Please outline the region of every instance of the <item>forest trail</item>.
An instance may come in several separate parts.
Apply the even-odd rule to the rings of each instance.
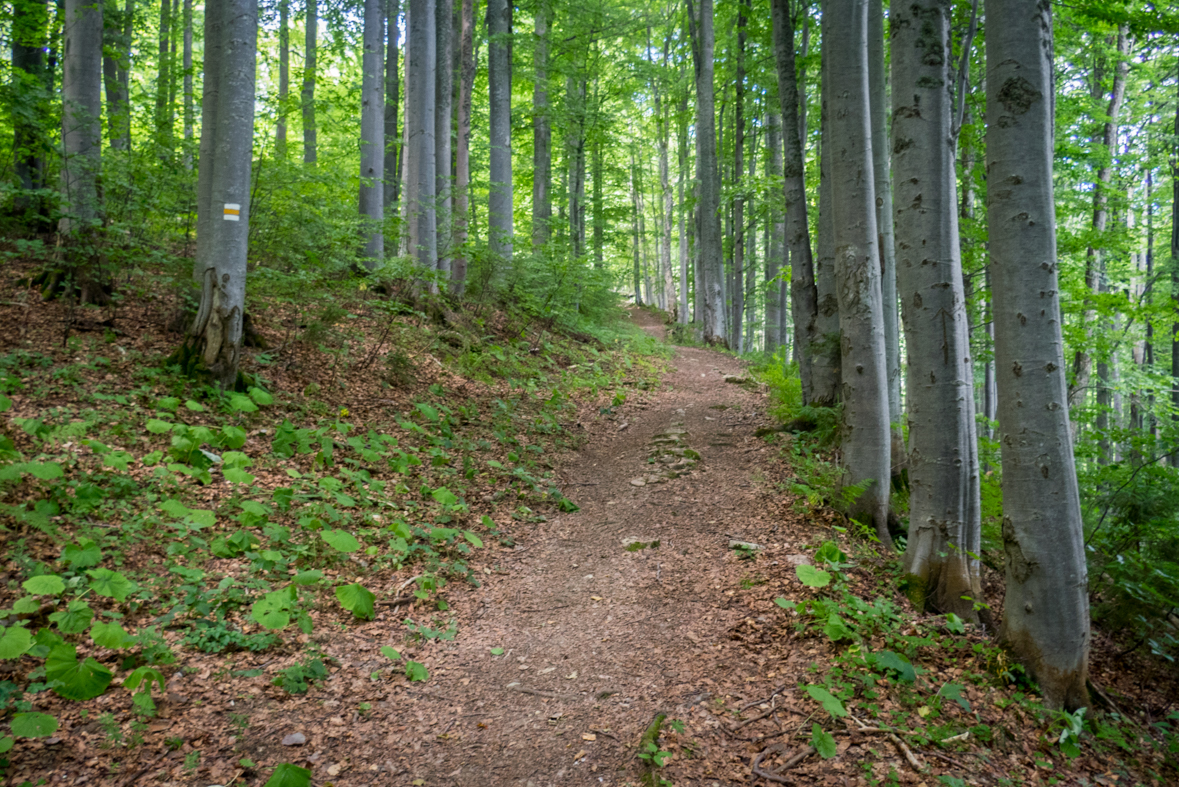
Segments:
[[[730,632],[755,613],[742,602],[741,580],[753,568],[730,549],[730,540],[752,540],[778,527],[767,517],[763,466],[773,450],[753,434],[763,422],[765,395],[725,381],[726,375],[744,375],[740,361],[709,349],[679,347],[661,389],[632,395],[613,420],[596,419],[587,444],[559,468],[563,491],[581,507],[538,524],[513,551],[505,552],[500,571],[464,605],[457,639],[436,655],[428,687],[398,689],[388,703],[389,770],[401,771],[393,783],[461,786],[636,785],[643,771],[634,756],[640,737],[658,712],[692,723],[684,741],[720,723],[705,710],[720,681],[730,683],[738,673],[752,668],[751,683],[769,679],[756,664],[747,665]],[[652,484],[651,447],[685,445],[701,460],[681,477]],[[738,759],[704,745],[696,760],[707,785],[733,783],[723,763]],[[649,312],[632,309],[632,320],[661,339],[665,330]],[[628,552],[625,546],[635,540],[659,545]],[[731,762],[746,777],[748,765]]]

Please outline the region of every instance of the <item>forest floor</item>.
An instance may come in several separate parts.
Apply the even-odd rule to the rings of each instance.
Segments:
[[[767,395],[733,356],[701,347],[675,347],[660,381],[583,399],[562,420],[579,437],[577,450],[554,454],[552,482],[581,509],[532,517],[525,527],[491,503],[501,497],[469,490],[474,509],[492,505],[500,528],[468,559],[481,583],[452,581],[444,593],[451,634],[409,642],[401,618],[437,621],[425,600],[399,608],[411,569],[361,571],[358,556],[324,564],[329,578],[350,576],[389,593],[370,620],[352,619],[331,604],[314,606],[315,631],[267,651],[206,656],[187,649],[170,668],[157,716],[138,717],[123,690],[79,704],[41,701],[63,721],[55,737],[17,743],[7,784],[261,785],[279,761],[310,768],[314,785],[422,787],[610,785],[903,784],[1153,784],[1162,758],[1141,752],[1119,732],[1069,758],[1051,740],[1060,732],[1035,711],[1033,695],[994,678],[1007,668],[985,631],[906,611],[886,557],[847,536],[848,523],[834,511],[783,492],[802,471],[786,459],[790,436],[758,436],[770,424]],[[1143,662],[1105,659],[1093,674],[1132,706],[1166,710],[1176,697],[1175,676]],[[62,544],[26,530],[4,536],[9,592],[33,555],[50,566]],[[817,562],[814,550],[830,539],[854,555],[837,569],[839,593],[804,585],[796,568]],[[300,650],[322,654],[330,673],[293,694],[273,686],[275,670],[298,659]],[[413,411],[408,394],[359,388],[348,389],[359,421],[381,410]],[[497,391],[451,375],[438,361],[417,366],[418,387],[435,382],[489,404]],[[327,379],[325,362],[301,356],[293,363],[269,367],[277,391],[307,389],[281,373]],[[418,683],[389,673],[388,646],[425,665],[430,679]],[[52,351],[59,341],[27,319],[10,343]],[[840,613],[855,630],[844,637],[805,622],[817,607]],[[147,575],[165,553],[149,540],[126,560]],[[654,337],[666,339],[661,316],[630,308],[629,320]],[[143,315],[141,328],[106,340],[131,345],[150,336],[163,315]],[[907,661],[873,662],[889,648],[916,653],[917,675],[905,679]],[[233,501],[216,482],[196,491],[212,509]],[[15,394],[13,416],[49,412],[40,400]],[[193,563],[222,571],[228,583],[246,569],[216,560]],[[96,366],[98,378],[118,387],[127,373]],[[264,429],[251,432],[246,450],[265,453]],[[166,627],[166,640],[178,650],[183,631]],[[822,759],[810,745],[824,736],[831,742]],[[662,727],[646,748],[644,734],[661,717]],[[810,690],[820,686],[835,694],[829,704]],[[116,657],[90,649],[115,669]],[[361,364],[353,379],[372,377]],[[281,320],[268,324],[273,342]]]

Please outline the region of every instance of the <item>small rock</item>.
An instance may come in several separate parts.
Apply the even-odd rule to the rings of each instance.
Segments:
[[[796,567],[802,565],[813,565],[812,561],[809,556],[802,554],[796,554],[792,555],[788,555],[784,558],[787,563]]]
[[[332,764],[326,768],[327,775],[334,777],[338,775],[341,770],[341,766],[338,764]]]
[[[629,422],[623,422],[617,427],[619,432],[623,431],[628,428],[629,424]]]
[[[729,543],[730,549],[739,549],[755,551],[762,550],[762,546],[755,543],[732,539]]]
[[[643,487],[646,483],[645,479],[640,478],[635,478],[630,480],[630,485],[637,487]]]
[[[306,742],[306,736],[301,733],[294,733],[283,738],[282,745],[287,746],[303,746]]]

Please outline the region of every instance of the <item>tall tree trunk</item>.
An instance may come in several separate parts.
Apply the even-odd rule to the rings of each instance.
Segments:
[[[662,232],[661,257],[661,265],[663,276],[663,299],[662,308],[668,311],[674,310],[676,301],[671,262],[671,239],[674,220],[673,209],[673,195],[670,183],[669,146],[670,130],[670,120],[669,109],[662,101],[657,81],[655,92],[655,111],[658,124],[659,170],[661,197],[661,228]],[[663,51],[663,64],[665,70],[668,65],[670,35],[665,39]]]
[[[200,271],[202,294],[198,313],[190,332],[196,355],[223,390],[237,384],[244,310],[254,118],[257,18],[257,0],[208,0],[205,7],[206,91],[211,83],[216,94],[205,94],[202,106],[215,97],[216,107],[210,155],[201,157],[198,180],[208,183],[207,215],[197,238],[197,259],[207,267]],[[210,81],[210,67],[217,72]]]
[[[12,36],[12,66],[18,87],[12,91],[10,108],[14,131],[13,145],[15,173],[21,189],[28,191],[45,188],[46,141],[50,134],[48,104],[51,89],[46,85],[48,74],[44,53],[47,44],[49,15],[46,0],[14,0],[11,36]],[[107,96],[111,111],[111,146],[118,147],[116,140],[120,138],[123,118],[127,117],[126,96],[117,88],[112,92],[109,81]],[[22,195],[16,203],[19,208],[32,208],[32,201]],[[117,100],[122,111],[118,112],[114,106]],[[40,215],[42,206],[37,204],[36,211]]]
[[[780,203],[772,194],[767,201],[768,213],[768,232],[765,261],[765,313],[764,348],[767,353],[774,353],[783,343],[781,334],[780,295],[781,289],[776,280],[784,263],[785,243],[785,217]],[[782,178],[783,166],[782,139],[782,126],[780,109],[774,108],[767,113],[767,142],[771,152],[766,158],[766,174],[768,182],[775,185]],[[806,373],[809,384],[809,368]]]
[[[604,264],[604,230],[605,226],[603,190],[604,168],[602,142],[596,136],[592,144],[593,200],[593,232],[594,262],[595,268],[601,269]]]
[[[178,28],[181,18],[181,11],[180,0],[173,0],[171,12],[171,28],[169,36],[169,62],[170,66],[168,84],[168,112],[173,118],[173,123],[169,129],[169,133],[174,133],[174,123],[175,117],[177,74],[178,38]]]
[[[805,165],[799,116],[799,96],[794,47],[794,27],[787,0],[772,0],[771,6],[775,57],[777,69],[784,152],[783,167],[785,206],[785,233],[791,261],[791,303],[793,327],[793,345],[798,356],[803,399],[805,403],[833,404],[838,380],[838,371],[831,380],[828,372],[824,389],[818,389],[815,366],[823,361],[817,357],[825,352],[829,357],[838,352],[837,347],[823,349],[814,347],[819,338],[819,303],[815,267],[811,251],[805,191]]]
[[[881,0],[869,0],[868,23],[868,62],[872,155],[879,254],[881,261],[881,287],[883,307],[887,389],[890,421],[895,427],[896,439],[892,444],[900,447],[901,396],[900,351],[896,271],[894,240],[892,186],[889,173],[888,122],[884,41],[883,4]],[[900,465],[904,456],[893,456],[893,463]],[[947,67],[945,77],[949,79],[950,71]]]
[[[677,151],[678,165],[677,200],[678,222],[678,244],[680,277],[679,306],[679,323],[686,326],[690,320],[689,304],[688,236],[686,230],[686,223],[688,216],[685,199],[685,185],[688,169],[687,90],[681,94],[677,117]]]
[[[437,36],[435,27],[437,3],[433,0],[409,0],[407,24],[407,110],[406,125],[408,140],[405,155],[407,166],[406,187],[408,250],[422,270],[433,270],[437,263],[436,182],[436,162],[435,121]]]
[[[208,271],[214,269],[218,262],[213,255],[216,248],[211,238],[215,230],[213,208],[213,174],[217,140],[223,51],[224,0],[210,0],[204,13],[204,40],[202,70],[203,78],[201,102],[201,134],[199,144],[197,195],[197,239],[193,267],[193,279],[204,287]],[[218,215],[217,222],[227,221]]]
[[[1112,163],[1117,143],[1119,115],[1124,98],[1129,63],[1128,58],[1130,43],[1127,27],[1123,25],[1117,31],[1117,61],[1115,65],[1113,83],[1102,132],[1100,158],[1093,194],[1092,228],[1099,242],[1103,241],[1108,222],[1108,200],[1113,171]],[[1090,384],[1093,358],[1088,351],[1089,327],[1095,320],[1095,312],[1091,306],[1084,311],[1085,340],[1075,353],[1073,361],[1073,385],[1069,392],[1069,410],[1076,411],[1081,407]],[[1086,289],[1091,293],[1101,293],[1103,274],[1103,247],[1090,245],[1087,250],[1085,274]],[[1096,68],[1094,84],[1098,99],[1104,95],[1101,70]]]
[[[382,260],[384,244],[383,229],[384,215],[383,172],[385,144],[384,135],[384,109],[383,90],[384,40],[383,0],[364,0],[364,13],[361,102],[361,127],[358,207],[364,244],[362,254],[362,262],[369,271],[374,270]]]
[[[831,173],[836,276],[842,352],[842,397],[844,408],[843,460],[846,486],[865,487],[850,505],[851,515],[873,528],[883,545],[892,546],[887,524],[890,482],[890,439],[880,266],[873,183],[864,174],[871,172],[872,154],[868,86],[867,40],[868,0],[853,0],[845,12],[824,15],[824,38],[840,56],[832,59],[826,70],[831,87],[829,95],[829,128],[832,142]]]
[[[717,162],[714,85],[714,51],[713,0],[701,0],[696,62],[696,131],[698,150],[697,166],[699,185],[699,255],[703,284],[701,288],[703,338],[707,343],[727,346],[725,327],[724,275],[720,218],[720,177]],[[688,0],[689,21],[695,26],[692,0]],[[695,42],[697,38],[694,30],[691,35]]]
[[[841,380],[840,317],[835,274],[835,240],[834,208],[832,198],[832,154],[834,146],[830,120],[830,87],[829,72],[830,62],[836,55],[824,45],[821,65],[820,166],[818,236],[814,268],[816,295],[816,318],[810,344],[813,398],[807,401],[818,406],[831,407],[839,401]],[[796,322],[795,347],[800,339]],[[829,0],[823,0],[823,11],[825,15]],[[797,293],[791,290],[797,304]]]
[[[401,177],[399,152],[401,148],[400,133],[398,127],[401,107],[400,100],[399,44],[400,32],[400,0],[387,0],[386,19],[387,38],[385,64],[385,107],[384,128],[385,140],[384,163],[384,198],[386,215],[397,216],[399,212]]]
[[[488,241],[495,265],[502,270],[510,266],[513,250],[513,186],[511,152],[511,34],[513,4],[508,0],[488,0],[489,62],[488,66],[490,159],[489,166]]]
[[[753,213],[750,217],[744,234],[748,240],[745,247],[745,267],[744,300],[746,307],[745,343],[747,352],[755,348],[754,323],[757,315],[756,286],[757,260],[757,214]],[[751,183],[756,180],[757,172],[758,135],[755,130],[748,143],[748,175]]]
[[[1171,217],[1172,232],[1170,241],[1171,295],[1173,315],[1171,330],[1171,369],[1172,383],[1171,398],[1173,427],[1179,427],[1179,101],[1177,99],[1173,131],[1175,142],[1172,149],[1171,170],[1173,189]],[[1171,467],[1179,467],[1179,449],[1171,454],[1170,463]]]
[[[638,174],[636,154],[632,146],[631,153],[631,197],[633,214],[632,223],[633,263],[633,278],[634,302],[636,306],[642,306],[644,302],[643,298],[642,281],[639,219],[641,211],[638,190]]]
[[[67,0],[65,7],[62,92],[62,138],[63,156],[60,181],[65,213],[59,222],[59,232],[78,248],[76,259],[94,257],[93,241],[89,239],[102,220],[99,186],[101,163],[101,76],[103,19],[101,6],[87,0]]]
[[[1006,557],[1006,592],[1001,633],[1040,685],[1046,708],[1073,710],[1090,705],[1086,687],[1090,619],[1080,503],[1069,424],[1060,321],[1053,186],[1052,30],[1050,7],[1035,0],[987,0],[987,188],[995,335],[1004,512],[1002,535]]]
[[[551,182],[552,157],[548,91],[548,53],[549,47],[548,30],[550,9],[547,0],[539,0],[535,14],[534,39],[533,130],[533,164],[534,174],[532,200],[532,242],[534,250],[539,250],[546,246],[551,236],[550,222],[552,213]]]
[[[746,5],[749,0],[741,0],[738,4],[735,94],[734,141],[734,165],[732,185],[734,192],[733,207],[733,255],[732,324],[731,345],[738,352],[744,351],[745,335],[743,329],[745,303],[743,290],[745,270],[745,242],[743,180],[744,166],[745,128],[744,118],[745,76],[744,58],[746,39]]]
[[[465,289],[468,263],[465,249],[468,238],[469,210],[471,113],[475,68],[473,37],[475,12],[473,0],[461,0],[460,23],[460,74],[456,162],[456,180],[454,232],[454,243],[456,251],[452,266],[451,293],[460,297]]]
[[[569,75],[566,81],[566,100],[568,105],[569,131],[566,137],[566,169],[564,173],[568,211],[568,224],[571,252],[574,257],[579,257],[584,251],[585,240],[584,233],[585,161],[584,156],[585,136],[586,82]]]
[[[287,152],[287,106],[289,90],[289,0],[279,0],[279,67],[278,116],[275,135],[276,155],[280,160],[285,160]],[[185,0],[187,9],[191,8],[191,0]]]
[[[103,56],[103,81],[106,95],[109,145],[114,150],[128,150],[130,145],[130,115],[129,98],[120,79],[120,67],[127,67],[124,58],[128,56],[129,42],[123,42],[123,12],[114,4],[104,5]],[[22,62],[28,56],[18,50],[25,35],[21,28],[28,22],[21,16],[31,11],[39,11],[43,16],[45,9],[45,2],[22,2],[14,3],[13,39],[13,66],[29,73],[44,71],[43,59],[44,17],[39,20],[42,45],[36,48],[34,61],[27,68]]]
[[[183,47],[183,118],[184,152],[183,160],[185,169],[191,171],[193,164],[193,151],[195,118],[194,95],[193,42],[193,13],[192,0],[184,0],[183,12],[184,16]]]
[[[155,116],[156,141],[162,150],[170,151],[172,147],[173,119],[170,97],[172,77],[170,37],[172,30],[172,0],[161,0],[160,11]]]
[[[435,20],[437,46],[436,50],[435,135],[436,212],[437,242],[437,270],[443,281],[451,277],[452,213],[452,145],[454,106],[454,59],[452,2],[438,3]],[[432,290],[437,291],[437,287],[432,285]]]
[[[305,13],[305,47],[303,80],[301,96],[303,128],[304,163],[313,166],[317,164],[317,133],[315,99],[317,52],[318,12],[317,0],[306,0]]]
[[[958,233],[954,145],[951,132],[951,97],[943,86],[950,78],[950,5],[948,0],[918,0],[892,9],[893,166],[896,194],[897,287],[902,296],[906,344],[909,358],[908,379],[910,522],[904,560],[908,594],[915,606],[977,621],[973,600],[982,598],[979,562],[981,525],[978,501],[979,474],[973,448],[976,440],[974,399],[968,367],[971,362]]]

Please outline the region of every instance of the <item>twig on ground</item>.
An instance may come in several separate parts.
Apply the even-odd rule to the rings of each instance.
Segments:
[[[927,754],[943,760],[963,769],[967,769],[967,766],[955,759],[938,751],[930,750]]]
[[[560,694],[558,693],[539,690],[517,685],[508,685],[504,689],[516,692],[551,699],[574,699],[575,695]]]
[[[593,729],[591,728],[590,732],[597,734],[603,735],[616,741],[621,742],[619,738],[612,734],[606,731],[598,729]]]
[[[753,706],[767,702],[769,702],[775,697],[783,692],[789,685],[789,684],[784,683],[773,691],[770,695],[764,698],[750,701],[741,706],[739,710],[743,711]]]
[[[754,775],[772,782],[784,784],[791,784],[793,780],[780,774],[782,774],[816,751],[813,747],[808,746],[793,756],[776,772],[765,771],[759,767],[767,756],[774,753],[785,753],[786,749],[783,744],[772,744],[756,756],[751,764],[751,770]]]
[[[376,602],[376,606],[385,606],[394,607],[411,603],[415,600],[415,596],[409,596],[407,597],[400,597]]]
[[[870,728],[856,717],[852,716],[850,718],[856,723],[859,728],[858,732],[883,732],[898,748],[912,767],[919,772],[923,772],[926,768],[916,757],[907,744],[898,736],[893,731],[879,728]]]
[[[776,709],[773,707],[756,716],[745,720],[729,728],[728,732],[733,733],[746,726],[754,722],[758,721],[767,717],[774,713]]]

